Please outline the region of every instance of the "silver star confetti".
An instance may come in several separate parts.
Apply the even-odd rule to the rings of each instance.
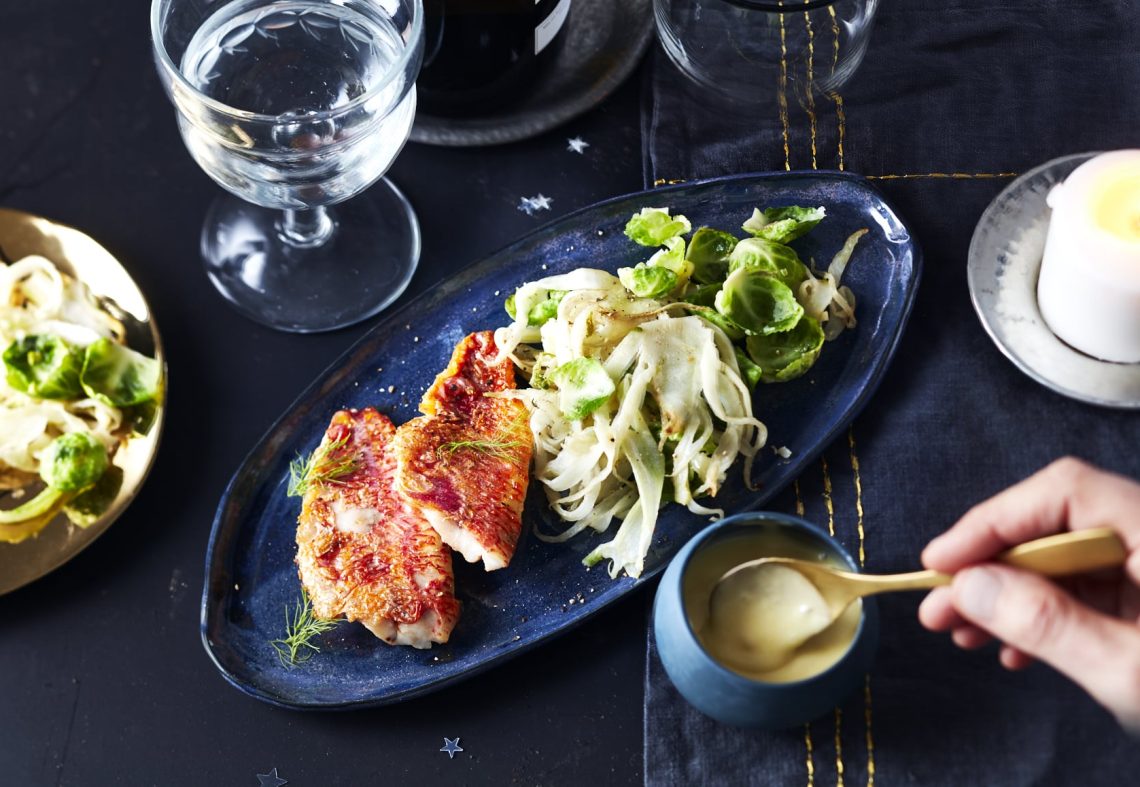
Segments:
[[[532,197],[522,197],[518,206],[518,210],[525,213],[529,216],[533,216],[537,210],[549,210],[553,200],[540,193],[536,196]]]
[[[452,739],[444,738],[445,744],[439,751],[448,753],[449,759],[453,759],[455,754],[464,751],[459,745],[458,746],[460,738]]]
[[[583,155],[585,149],[591,145],[580,137],[573,138],[567,139],[568,145],[568,151]]]
[[[269,774],[257,774],[260,787],[281,787],[289,782],[279,777],[277,773],[277,769],[275,766]]]

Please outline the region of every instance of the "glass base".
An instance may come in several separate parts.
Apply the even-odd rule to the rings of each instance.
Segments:
[[[255,321],[278,330],[299,333],[327,331],[351,325],[375,315],[399,297],[411,279],[420,257],[420,229],[408,199],[385,177],[363,193],[337,206],[299,213],[315,230],[311,238],[298,237],[285,222],[285,212],[254,205],[229,194],[217,198],[209,209],[202,232],[201,251],[211,282],[240,313]]]

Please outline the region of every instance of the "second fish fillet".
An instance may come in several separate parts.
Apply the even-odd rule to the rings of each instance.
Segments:
[[[422,400],[420,410],[426,414],[399,427],[393,447],[397,458],[397,481],[401,492],[448,544],[470,562],[482,561],[487,571],[505,567],[512,558],[522,529],[521,516],[527,489],[532,446],[527,407],[520,401],[484,395],[515,388],[513,362],[499,358],[491,331],[467,335],[455,349],[449,367],[439,375]]]

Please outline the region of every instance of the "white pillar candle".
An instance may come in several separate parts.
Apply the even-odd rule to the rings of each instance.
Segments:
[[[1127,363],[1140,363],[1140,149],[1102,153],[1078,167],[1063,183],[1054,187],[1047,200],[1052,212],[1037,291],[1041,314],[1053,333],[1076,349],[1099,359]]]

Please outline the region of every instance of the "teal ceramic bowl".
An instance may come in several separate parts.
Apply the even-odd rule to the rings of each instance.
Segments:
[[[801,518],[773,512],[752,512],[724,518],[693,537],[670,563],[657,590],[652,618],[658,652],[667,675],[687,701],[706,715],[730,725],[775,730],[801,725],[828,712],[863,684],[864,676],[871,666],[878,641],[878,612],[873,599],[864,599],[862,613],[850,645],[834,665],[810,677],[792,682],[765,682],[740,675],[719,664],[704,650],[691,627],[684,600],[685,578],[696,554],[718,542],[763,528],[796,531],[788,534],[837,558],[853,571],[859,571],[858,565],[835,540],[824,531]]]

